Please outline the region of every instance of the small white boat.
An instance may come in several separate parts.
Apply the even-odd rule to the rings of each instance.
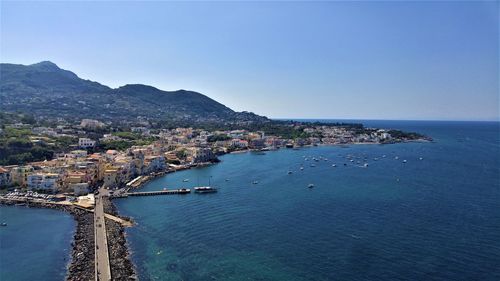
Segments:
[[[201,187],[195,187],[194,189],[196,194],[197,193],[210,193],[217,192],[217,189],[213,187],[208,186],[205,186]]]
[[[370,165],[367,163],[366,163],[362,166],[366,168]]]
[[[310,184],[309,183],[308,188],[312,188],[316,185],[313,184]]]
[[[421,157],[419,157],[419,160],[423,160],[423,158]]]
[[[258,181],[253,181],[252,184],[258,184]]]
[[[402,162],[405,163],[407,163],[407,160],[403,160]]]
[[[287,173],[288,174],[292,174],[293,173],[290,169]]]
[[[315,164],[311,164],[310,167],[316,167],[316,165]]]
[[[300,170],[304,170],[304,167],[300,167]]]
[[[337,165],[336,164],[332,164],[332,167],[337,167]]]
[[[183,182],[188,182],[190,180],[188,179],[183,179]]]

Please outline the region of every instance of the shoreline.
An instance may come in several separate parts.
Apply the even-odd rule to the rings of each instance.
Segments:
[[[111,274],[113,280],[138,280],[137,272],[135,266],[131,260],[131,255],[126,238],[125,227],[119,223],[108,218],[105,221],[106,224],[108,241],[112,241],[108,245],[109,256],[110,260]],[[120,216],[115,206],[109,197],[103,198],[104,210],[105,213],[122,218],[127,219],[126,217]]]
[[[91,280],[95,279],[95,274],[94,251],[88,251],[88,249],[94,249],[94,227],[93,212],[88,211],[72,206],[39,202],[26,202],[27,207],[55,209],[66,212],[72,215],[77,224],[71,244],[72,250],[70,256],[71,258],[67,266],[66,281]],[[119,223],[110,219],[106,218],[109,257],[110,259],[111,275],[113,280],[138,280],[136,265],[132,262],[130,249],[126,238],[125,227]],[[322,146],[338,146],[340,147],[352,145],[379,145],[417,142],[422,143],[430,143],[434,140],[424,139],[418,139],[395,142],[383,143],[364,142],[360,143],[306,145],[300,147],[288,148],[283,147],[269,150],[253,149],[238,150],[222,154],[239,154],[253,152],[268,152],[277,151],[283,149],[295,149],[308,148]],[[220,160],[212,162],[207,162],[189,165],[184,165],[171,170],[156,172],[144,176],[136,185],[127,187],[127,189],[132,189],[137,190],[143,187],[147,183],[159,177],[180,171],[187,170],[194,168],[201,168],[222,162]],[[106,197],[104,203],[104,209],[105,213],[121,218],[130,220],[131,218],[121,216],[112,201],[114,197]],[[13,206],[16,202],[0,201],[0,205]]]
[[[129,267],[124,269],[120,265],[116,270],[121,270],[125,275],[134,276],[134,280],[138,280],[136,264],[133,263],[131,257],[131,253],[125,234],[124,227],[118,224],[118,227],[121,228],[120,234],[123,238],[120,245],[122,247],[123,257],[120,261],[124,260],[125,263],[130,265]],[[206,162],[193,165],[188,165],[169,171],[164,171],[148,174],[145,179],[131,189],[138,190],[151,181],[162,176],[166,176],[171,173],[174,173],[178,171],[189,170],[193,168],[201,168],[222,162],[217,157],[218,161],[214,162]],[[380,143],[366,142],[360,143],[338,144],[332,144],[306,145],[298,148],[309,148],[323,146],[334,146],[343,147],[351,145],[382,145],[404,143],[432,143],[434,140],[426,139],[419,139],[415,140],[411,140],[386,143]],[[114,197],[108,197],[104,203],[104,211],[115,216],[125,218],[134,221],[133,218],[125,217],[121,216],[112,201]],[[226,153],[219,155],[220,156],[231,154],[241,154],[255,152],[275,152],[283,149],[287,150],[297,149],[295,148],[288,148],[282,147],[270,150],[252,149],[239,150]],[[115,278],[112,268],[112,274],[114,280]],[[112,255],[110,250],[110,260]],[[121,279],[124,280],[132,280],[130,279]],[[109,218],[105,221],[108,222]]]
[[[24,207],[33,208],[44,208],[57,210],[66,212],[72,216],[76,223],[75,231],[71,243],[70,259],[66,267],[65,281],[95,280],[95,260],[94,217],[93,212],[73,206],[40,202],[26,202]],[[110,219],[106,218],[107,233],[108,239],[108,247],[110,262],[110,267],[113,280],[138,280],[134,264],[131,262],[130,255],[126,240],[124,228],[121,224]],[[113,203],[107,198],[105,202],[105,212],[109,214],[123,218],[119,216]],[[1,200],[0,205],[9,206],[15,206],[17,202],[13,201]]]

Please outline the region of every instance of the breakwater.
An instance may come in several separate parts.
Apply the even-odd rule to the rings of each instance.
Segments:
[[[130,259],[130,254],[128,249],[123,225],[110,219],[106,219],[108,246],[111,270],[111,275],[113,276],[113,280],[136,280],[137,278],[134,267]],[[105,197],[103,199],[104,209],[105,213],[119,217],[123,219],[130,220],[129,218],[119,216],[116,208],[109,198]]]
[[[71,261],[68,266],[66,280],[70,281],[91,280],[95,280],[95,261],[94,216],[92,212],[74,206],[32,201],[28,201],[25,206],[31,208],[46,208],[59,210],[71,214],[77,223],[72,243]],[[125,236],[124,227],[119,223],[110,219],[106,219],[108,244],[110,259],[111,269],[113,280],[137,280],[133,265],[130,260]],[[109,199],[105,197],[104,208],[106,213],[128,220],[129,218],[118,216],[115,207]],[[14,205],[18,201],[1,200],[0,204],[7,205]]]

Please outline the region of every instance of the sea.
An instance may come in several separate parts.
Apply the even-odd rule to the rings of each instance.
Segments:
[[[114,201],[120,213],[133,218],[138,225],[125,229],[132,259],[141,280],[415,280],[500,280],[500,122],[382,121],[359,121],[369,127],[391,128],[422,133],[434,138],[432,142],[418,142],[382,145],[319,146],[297,149],[285,149],[260,153],[253,152],[223,155],[219,164],[168,174],[142,186],[141,191],[148,191],[210,185],[218,188],[218,193],[123,198]],[[64,275],[64,257],[69,256],[70,236],[74,223],[66,214],[51,210],[25,210],[14,207],[1,207],[1,220],[10,224],[0,229],[0,280],[30,280],[26,267],[37,264],[37,277],[53,274],[51,279],[37,278],[37,280],[62,280]],[[48,215],[58,215],[57,226],[41,228],[38,223]],[[48,273],[47,264],[55,264]],[[17,272],[21,278],[10,279]],[[52,250],[41,250],[40,244]],[[13,228],[20,235],[11,234]]]
[[[37,280],[41,281],[64,280],[67,272],[68,263],[71,259],[71,244],[76,227],[76,223],[71,215],[58,210],[22,207],[23,206],[0,206],[0,221],[8,226],[0,226],[0,281]]]

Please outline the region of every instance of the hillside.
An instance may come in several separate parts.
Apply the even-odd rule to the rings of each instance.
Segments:
[[[86,118],[93,118],[108,121],[133,121],[140,117],[144,117],[150,120],[175,120],[193,122],[236,123],[243,122],[268,121],[267,118],[246,112],[236,112],[216,101],[197,92],[184,90],[172,91],[163,91],[151,86],[137,84],[127,85],[114,89],[93,81],[81,79],[77,75],[70,71],[62,69],[52,62],[45,61],[36,64],[28,65],[9,64],[5,63],[0,64],[0,111],[9,112],[18,111],[32,114],[37,118],[64,118],[68,120],[76,120]]]

